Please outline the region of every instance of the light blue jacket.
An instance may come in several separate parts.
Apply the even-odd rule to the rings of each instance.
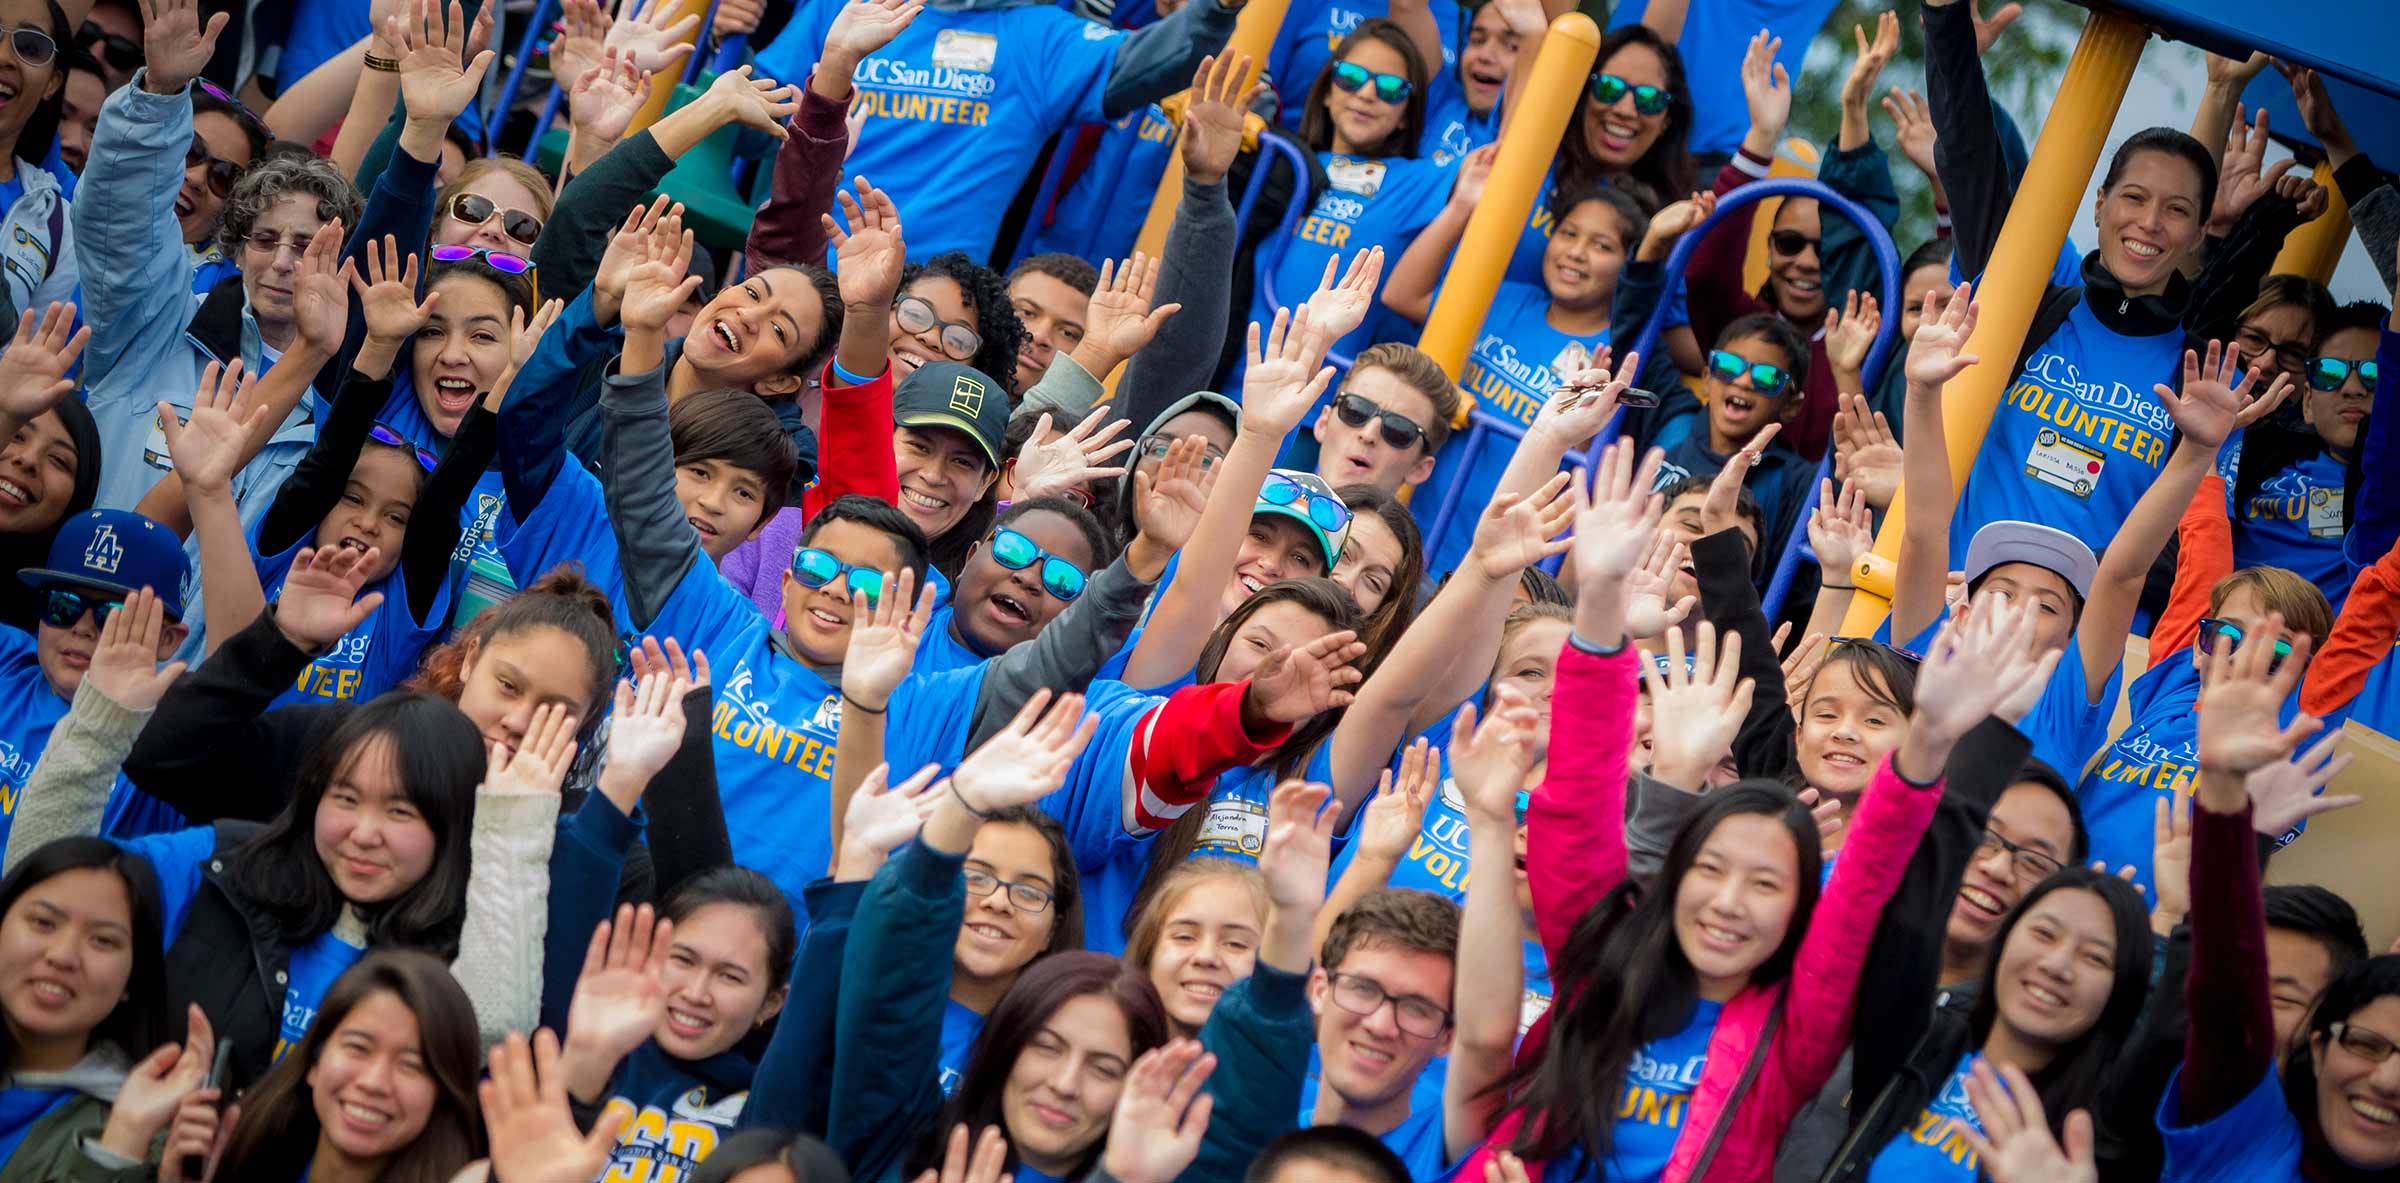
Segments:
[[[46,307],[49,302],[71,300],[77,283],[72,227],[66,198],[57,180],[41,165],[20,159],[15,161],[16,174],[23,187],[22,195],[0,217],[0,309],[0,324],[14,326],[22,309]]]

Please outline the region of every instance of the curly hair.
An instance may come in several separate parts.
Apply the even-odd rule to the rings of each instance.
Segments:
[[[219,246],[237,259],[243,241],[276,200],[292,192],[315,196],[317,200],[317,216],[327,222],[338,219],[354,227],[364,204],[364,197],[336,165],[322,158],[293,155],[273,155],[255,164],[238,179],[227,199],[218,233]]]
[[[973,313],[982,344],[968,364],[987,375],[1014,374],[1017,354],[1028,336],[1000,274],[956,250],[934,255],[922,263],[909,265],[903,272],[899,291],[904,297],[919,279],[930,276],[946,277],[957,283]]]

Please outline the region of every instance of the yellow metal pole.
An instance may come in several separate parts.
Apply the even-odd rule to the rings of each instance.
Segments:
[[[671,96],[685,63],[679,61],[671,74],[659,78],[653,86],[646,100],[629,124],[625,135],[629,137],[649,127],[665,114]],[[661,27],[669,26],[687,14],[697,17],[703,23],[708,19],[709,0],[678,0],[657,18]],[[705,31],[696,25],[694,35],[681,40],[695,45],[695,53]],[[805,86],[806,78],[797,81]]]
[[[2009,370],[2046,286],[2048,272],[2078,211],[2147,36],[2143,27],[2121,15],[2095,8],[2088,19],[2058,89],[1977,291],[1980,318],[1966,351],[1985,360],[1945,387],[1943,421],[1953,481],[1963,482],[2013,373]],[[1890,609],[1892,561],[1901,537],[1905,505],[1897,498],[1888,512],[1873,552],[1858,563],[1859,587],[1843,626],[1845,635],[1869,635]]]
[[[2321,283],[2329,281],[2350,235],[2352,225],[2347,205],[2334,181],[2330,164],[2320,162],[2314,170],[2314,179],[2329,193],[2328,209],[2316,219],[2300,227],[2289,236],[2274,263],[2273,272],[2302,275]]]
[[[1444,278],[1442,290],[1425,323],[1418,346],[1456,380],[1538,196],[1539,189],[1575,106],[1580,103],[1599,48],[1600,32],[1592,18],[1579,12],[1569,12],[1552,21],[1523,93],[1533,98],[1507,121],[1483,196],[1469,219]],[[1462,400],[1460,424],[1470,401]]]

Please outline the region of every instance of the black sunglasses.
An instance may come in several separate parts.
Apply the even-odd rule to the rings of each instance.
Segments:
[[[195,131],[185,157],[186,169],[206,165],[206,183],[210,191],[220,198],[226,198],[242,170],[242,166],[213,155],[204,137]]]
[[[144,53],[139,43],[129,38],[109,32],[87,19],[75,34],[75,42],[108,68],[129,73],[144,63]]]
[[[1772,231],[1769,236],[1770,246],[1776,254],[1787,257],[1799,255],[1803,250],[1820,250],[1820,240],[1796,230],[1783,229]]]
[[[1426,432],[1420,425],[1404,416],[1385,410],[1375,403],[1357,394],[1345,392],[1336,397],[1333,406],[1339,422],[1351,428],[1362,428],[1372,421],[1378,422],[1381,439],[1392,448],[1404,450],[1414,448],[1426,440]]]

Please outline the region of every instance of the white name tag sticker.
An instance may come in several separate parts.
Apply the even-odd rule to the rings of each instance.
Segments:
[[[145,462],[162,471],[174,471],[169,445],[159,421],[154,412],[148,435],[145,441],[143,454]]]
[[[2345,493],[2340,489],[2315,488],[2308,493],[2306,524],[2309,535],[2315,538],[2341,538],[2345,531],[2343,519],[2344,515]]]
[[[997,37],[991,34],[945,28],[938,33],[932,55],[935,67],[976,72],[990,72],[995,64],[998,45]]]
[[[2025,474],[2080,498],[2087,498],[2096,486],[2104,464],[2104,454],[2077,441],[2065,438],[2052,427],[2038,430],[2034,444],[2025,461]]]
[[[1262,806],[1236,799],[1223,799],[1209,803],[1195,846],[1202,854],[1211,851],[1237,851],[1255,857],[1262,853],[1269,820]]]
[[[1380,161],[1336,157],[1326,165],[1330,187],[1341,191],[1371,197],[1377,192],[1386,172],[1386,166]]]

